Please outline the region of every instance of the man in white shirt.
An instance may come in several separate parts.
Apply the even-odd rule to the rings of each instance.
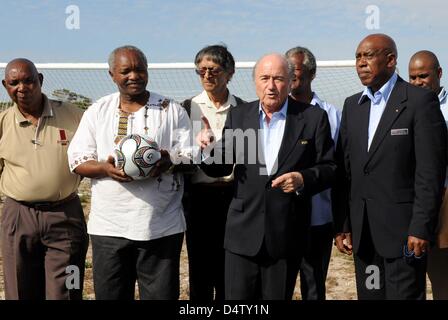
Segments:
[[[325,284],[330,260],[333,237],[331,199],[331,195],[330,188],[312,197],[311,227],[309,230],[307,247],[300,266],[300,274],[301,294],[303,300],[325,300],[325,293],[326,289]],[[294,78],[291,85],[291,91],[290,96],[295,100],[304,103],[313,105],[326,111],[329,121],[331,129],[331,135],[335,145],[337,137],[341,115],[340,111],[334,106],[320,99],[317,95],[311,88],[311,83],[314,79],[316,75],[316,59],[312,52],[306,48],[300,47],[294,47],[286,52],[285,56],[294,67]]]
[[[190,142],[190,121],[185,111],[181,106],[158,94],[145,90],[148,80],[147,61],[145,55],[137,48],[130,45],[114,49],[109,58],[109,72],[113,80],[117,85],[119,92],[103,97],[93,104],[85,113],[68,151],[70,168],[73,172],[92,179],[92,202],[87,231],[91,235],[93,255],[93,274],[96,299],[134,299],[135,280],[137,280],[141,299],[177,299],[179,294],[179,261],[185,223],[181,201],[183,190],[183,176],[175,172],[173,164],[179,161],[178,156]],[[115,147],[122,137],[132,133],[146,135],[156,141],[162,151],[162,157],[148,179],[134,181],[115,166],[112,155]]]
[[[448,300],[448,278],[446,273],[448,269],[448,194],[446,193],[447,181],[445,179],[445,194],[439,219],[438,232],[438,237],[436,245],[432,247],[428,254],[428,265],[427,272],[432,285],[433,298],[436,300]],[[437,57],[432,51],[423,50],[414,54],[411,58],[409,64],[409,81],[411,84],[431,90],[437,94],[440,102],[440,107],[445,120],[448,124],[448,109],[447,98],[448,94],[444,87],[440,86],[440,80],[442,76],[442,70]]]

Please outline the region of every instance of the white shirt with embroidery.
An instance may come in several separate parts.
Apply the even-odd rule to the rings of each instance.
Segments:
[[[163,173],[159,179],[151,178],[124,183],[118,182],[108,177],[99,179],[92,179],[92,191],[91,208],[88,224],[88,233],[94,235],[113,236],[142,241],[155,239],[185,231],[186,226],[181,202],[183,191],[183,178],[181,174],[173,174]],[[160,148],[168,151],[173,162],[179,161],[179,156],[187,157],[191,155],[192,136],[190,121],[186,112],[180,105],[158,94],[151,92],[147,105],[129,116],[127,129],[129,133],[146,134],[157,142]],[[119,93],[114,93],[98,100],[85,112],[68,149],[69,166],[72,171],[81,164],[89,160],[106,161],[109,155],[113,155],[118,127],[119,113]]]

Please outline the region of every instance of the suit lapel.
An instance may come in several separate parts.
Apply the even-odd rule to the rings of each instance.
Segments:
[[[403,80],[399,77],[392,91],[380,120],[374,136],[368,153],[368,159],[366,165],[378,149],[381,143],[387,135],[391,127],[397,118],[406,107],[403,103],[406,99],[406,89],[404,85]]]
[[[303,111],[306,107],[306,105],[296,102],[292,99],[288,97],[288,107],[284,133],[277,160],[277,171],[272,173],[274,176],[280,169],[297,143],[299,137],[304,129],[305,123],[303,120]]]
[[[355,118],[353,116],[354,125],[357,129],[354,131],[358,133],[357,138],[358,139],[357,144],[358,148],[363,152],[363,156],[367,158],[368,140],[368,132],[370,113],[370,101],[366,96],[361,104],[355,106],[356,114]]]
[[[259,100],[258,100],[251,103],[247,113],[246,111],[245,122],[245,126],[244,130],[250,129],[255,131],[256,138],[257,142],[257,153],[258,165],[265,164],[264,154],[262,148],[261,141],[262,137],[259,136],[260,132],[260,125],[259,104]]]

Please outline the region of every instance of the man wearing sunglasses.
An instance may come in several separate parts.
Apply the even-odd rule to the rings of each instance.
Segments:
[[[232,186],[233,174],[224,177],[212,178],[207,175],[199,168],[190,178],[190,183],[184,201],[187,208],[186,212],[187,224],[187,245],[189,261],[190,300],[210,301],[214,299],[219,301],[224,299],[224,251],[223,246],[226,217],[233,191]],[[243,102],[240,98],[231,94],[227,86],[235,71],[235,63],[232,55],[224,45],[213,45],[205,47],[198,52],[195,58],[196,72],[204,90],[199,95],[187,100],[183,104],[190,116],[193,123],[193,128],[201,128],[201,116],[206,116],[216,137],[220,137],[227,115],[231,108],[235,107]]]

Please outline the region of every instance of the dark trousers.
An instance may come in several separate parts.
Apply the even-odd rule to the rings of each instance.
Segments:
[[[223,247],[226,218],[228,210],[233,194],[233,189],[232,185],[224,186],[209,186],[196,184],[191,187],[189,194],[190,205],[186,215],[187,227],[186,237],[189,263],[189,272],[190,300],[198,301],[211,301],[214,299],[221,302],[224,298],[224,251]]]
[[[91,235],[93,260],[93,274],[95,295],[97,300],[134,300],[136,279],[138,284],[140,300],[177,300],[179,296],[179,278],[180,256],[183,238],[183,232],[157,239],[146,241],[137,241],[116,237]]]
[[[302,300],[325,300],[326,296],[326,286],[325,284],[330,260],[333,241],[333,230],[332,223],[310,227],[306,251],[300,265],[300,280]]]
[[[407,263],[404,257],[390,258],[385,258],[379,255],[372,240],[367,215],[365,215],[360,247],[354,256],[357,291],[359,300],[426,300],[426,257],[416,260],[412,263]],[[375,270],[379,270],[379,282],[377,279]],[[376,283],[380,284],[378,289],[372,285]]]
[[[225,253],[225,300],[290,300],[292,296],[292,290],[295,284],[297,269],[300,262],[300,257],[280,259],[274,259],[268,256],[264,243],[259,253],[255,257],[250,257],[236,254],[226,250]]]
[[[10,198],[6,198],[3,209],[1,220],[1,241],[5,290],[5,299],[25,299],[78,300],[82,299],[85,260],[88,244],[88,239],[83,212],[79,197],[75,196],[72,200],[53,208],[43,211],[28,207]]]
[[[433,300],[448,300],[448,248],[442,248],[434,247],[429,251],[428,258],[428,263],[427,272],[432,286]]]

